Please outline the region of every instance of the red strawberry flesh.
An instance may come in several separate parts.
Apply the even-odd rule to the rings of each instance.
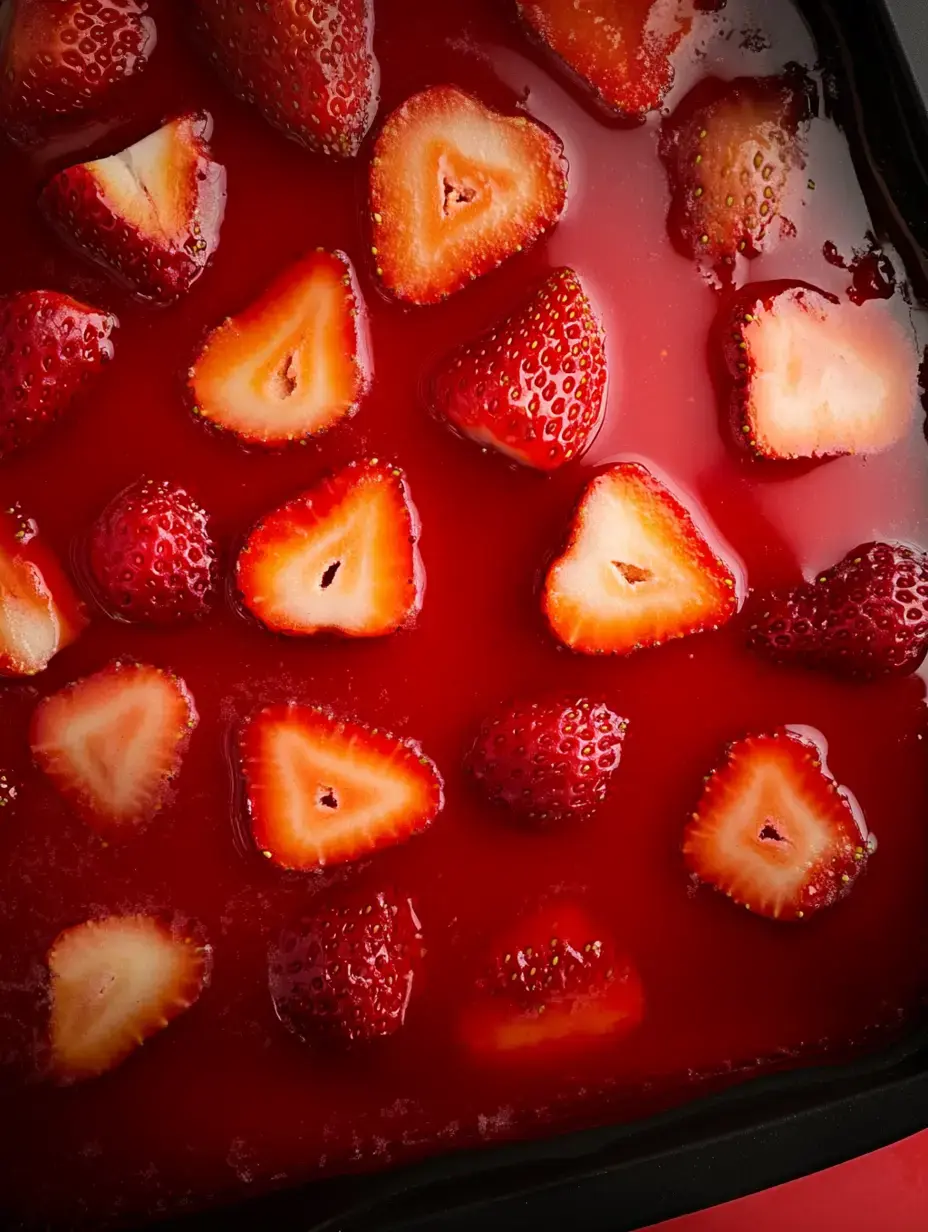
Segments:
[[[801,920],[845,897],[866,864],[874,845],[850,796],[832,779],[817,741],[784,728],[770,735],[751,736],[730,745],[723,764],[708,779],[700,801],[685,831],[683,850],[688,866],[697,879],[711,885],[751,912],[779,920]]]
[[[474,342],[463,346],[444,362],[432,382],[433,410],[466,436],[528,466],[548,472],[581,455],[594,438],[602,420],[607,384],[607,364],[602,326],[574,271],[564,268],[553,273],[523,308]]]

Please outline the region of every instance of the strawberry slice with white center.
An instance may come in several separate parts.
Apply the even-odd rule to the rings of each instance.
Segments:
[[[181,679],[151,665],[116,661],[94,675],[75,682],[40,702],[34,713],[29,737],[34,759],[78,813],[90,825],[108,837],[129,833],[149,820],[163,806],[197,719],[192,699]]]
[[[771,734],[747,737],[729,746],[724,764],[708,778],[699,804],[685,830],[683,850],[689,868],[701,882],[707,882],[749,911],[778,920],[800,920],[842,899],[851,889],[876,846],[851,795],[834,781],[827,768],[823,750],[815,740],[784,728]]]
[[[418,549],[419,523],[402,471],[375,459],[352,464],[264,517],[251,532],[236,564],[236,582],[245,607],[270,630],[303,637],[325,632],[351,637],[382,637],[412,623],[419,611],[424,590],[424,571]]]
[[[231,432],[248,445],[278,446],[315,436],[354,414],[370,383],[365,308],[352,266],[346,254],[316,250],[284,272],[252,305],[211,332],[190,371],[189,384],[196,416],[217,427]]]
[[[88,623],[84,607],[54,554],[41,541],[36,524],[16,507],[0,513],[0,674],[8,676],[30,676],[42,671],[57,653],[76,639]]]
[[[51,1008],[49,1031],[51,1077],[62,1083],[91,1079],[117,1066],[142,1044],[195,1003],[208,980],[211,951],[182,928],[170,926],[154,916],[136,914],[91,920],[61,932],[48,953]]]
[[[695,633],[718,628],[734,615],[739,603],[733,570],[717,556],[685,507],[640,463],[621,463],[608,468],[589,483],[577,507],[565,550],[548,569],[541,605],[554,636],[573,650],[589,654],[623,654]]]
[[[50,224],[71,244],[109,271],[139,299],[167,305],[186,293],[203,271],[217,248],[226,199],[226,170],[211,157],[208,144],[213,122],[208,113],[190,113],[170,122],[120,153],[61,170],[41,193],[40,206]]]
[[[337,718],[320,708],[285,702],[265,708],[246,722],[240,737],[240,763],[251,830],[256,848],[270,861],[285,869],[306,870],[359,859],[381,848],[401,842],[428,828],[443,806],[443,784],[437,769],[415,742],[400,739],[381,730]]]
[[[811,286],[776,282],[747,287],[721,321],[723,352],[731,383],[731,412],[736,435],[757,457],[773,459],[815,458],[882,451],[902,439],[911,425],[918,400],[918,356],[913,335],[904,329],[883,302],[873,301],[860,305],[838,299]]]
[[[463,288],[536,240],[558,220],[566,205],[567,167],[561,142],[550,130],[522,115],[503,115],[453,86],[443,84],[414,95],[388,117],[376,142],[370,173],[370,196],[376,269],[384,287],[398,299],[421,304],[433,303]]]

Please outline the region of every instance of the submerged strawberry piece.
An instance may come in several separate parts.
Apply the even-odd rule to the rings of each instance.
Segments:
[[[605,797],[611,777],[620,763],[621,747],[629,723],[603,703],[580,699],[540,702],[508,703],[485,720],[468,758],[468,768],[489,798],[507,805],[514,813],[533,821],[564,821],[592,814]]]
[[[870,543],[855,548],[836,565],[792,590],[753,597],[748,612],[751,621],[748,645],[775,663],[820,668],[846,675],[867,678],[888,674],[906,674],[918,668],[928,650],[928,555],[902,544]]]
[[[291,702],[265,707],[246,723],[240,735],[240,768],[244,781],[248,815],[255,846],[266,858],[282,868],[306,870],[362,858],[383,847],[402,842],[428,827],[443,807],[443,785],[437,770],[415,742],[405,741],[380,730],[337,718],[322,709]]]
[[[739,603],[733,571],[715,554],[683,505],[640,463],[619,463],[598,474],[588,485],[577,507],[564,551],[548,569],[542,599],[543,610],[553,634],[572,650],[590,654],[626,654],[676,638],[720,627],[735,614]]]
[[[117,317],[79,302],[59,292],[37,290],[0,297],[0,457],[30,443],[67,409],[78,392],[101,366],[113,357],[112,335],[118,324]]]
[[[603,328],[575,273],[568,268],[554,272],[521,310],[445,360],[432,382],[433,409],[464,435],[528,466],[549,472],[583,453],[601,424],[608,381]]]
[[[30,676],[42,671],[56,654],[74,641],[87,625],[86,613],[71,583],[54,555],[41,541],[36,523],[26,518],[17,507],[0,513],[0,676]]]
[[[565,1049],[586,1050],[598,1044],[611,1044],[638,1026],[644,1015],[644,993],[639,975],[628,958],[617,954],[610,938],[594,926],[584,909],[569,903],[558,903],[519,923],[495,944],[492,963],[477,998],[465,1011],[462,1021],[463,1039],[470,1050],[488,1059],[494,1057],[508,1064],[519,1054],[525,1059],[548,1060]]]
[[[277,446],[320,434],[355,413],[370,383],[364,303],[350,261],[345,254],[317,249],[284,272],[252,305],[211,332],[188,375],[195,414],[218,428],[229,430],[247,444]]]
[[[722,351],[731,381],[731,415],[736,437],[758,457],[776,459],[812,458],[876,452],[897,443],[909,429],[918,398],[918,356],[913,339],[881,303],[856,304],[839,300],[810,286],[776,282],[751,286],[739,293],[735,306],[724,313],[721,323]]]
[[[69,242],[106,269],[140,299],[167,305],[186,293],[201,274],[218,246],[226,196],[224,168],[212,159],[208,144],[213,122],[207,113],[190,113],[172,121],[121,152],[108,157],[66,168],[55,176],[41,193],[40,206],[51,225]]]
[[[50,977],[50,1075],[59,1082],[66,1083],[94,1078],[122,1063],[133,1051],[195,1003],[209,976],[211,951],[180,927],[170,927],[155,916],[139,914],[98,918],[67,929],[54,941],[47,958]]]
[[[117,661],[91,676],[81,679],[41,701],[34,712],[29,734],[33,758],[86,823],[110,837],[129,834],[148,821],[163,806],[198,717],[183,681],[151,665]]]
[[[686,828],[683,849],[689,869],[700,881],[710,884],[747,910],[776,920],[801,920],[847,896],[875,846],[851,797],[831,777],[819,744],[786,728],[772,734],[747,737],[729,746],[724,764],[707,779],[702,798]]]
[[[236,564],[236,582],[245,607],[271,631],[303,636],[326,632],[352,637],[385,636],[413,622],[420,608],[424,589],[424,571],[418,549],[419,524],[403,473],[397,468],[373,460],[352,464],[264,517],[251,532]]]
[[[606,109],[623,117],[637,118],[659,108],[674,79],[672,56],[690,29],[698,0],[517,0],[517,9],[525,25],[579,77]]]
[[[8,0],[5,13],[0,14],[0,124],[17,138],[28,137],[47,120],[99,109],[107,103],[113,90],[143,69],[156,44],[156,28],[144,0]]]
[[[344,1044],[369,1041],[394,1034],[403,1024],[414,980],[414,959],[421,948],[421,927],[409,900],[395,905],[380,893],[361,905],[324,907],[282,931],[269,956],[269,986],[275,1011],[286,1028],[308,1042]]]
[[[730,262],[737,253],[753,258],[791,226],[784,214],[796,176],[804,166],[804,150],[799,130],[808,109],[805,82],[785,77],[739,78],[729,83],[707,78],[690,92],[663,127],[659,150],[668,172],[672,195],[669,219],[670,237],[686,256],[707,258],[711,262]]]
[[[236,0],[193,0],[191,16],[213,62],[238,96],[259,109],[267,121],[301,144],[329,155],[348,157],[355,155],[375,116],[378,101],[379,69],[373,54],[373,0],[327,0],[326,5],[293,3],[243,4]]]
[[[375,145],[370,174],[370,202],[376,271],[385,289],[397,298],[419,304],[433,303],[459,290],[533,243],[559,219],[566,205],[567,171],[562,144],[552,132],[523,115],[502,115],[452,85],[435,86],[412,97],[388,117]]]
[[[211,605],[216,581],[216,552],[210,535],[207,514],[183,487],[168,481],[157,482],[141,479],[121,492],[104,509],[91,530],[86,559],[99,602],[111,615],[124,620],[160,624],[174,623],[205,614]]]

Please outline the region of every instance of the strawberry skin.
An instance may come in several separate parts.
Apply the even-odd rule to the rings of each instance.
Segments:
[[[75,682],[42,700],[34,711],[28,737],[34,760],[83,820],[108,838],[128,835],[147,822],[163,807],[198,719],[193,700],[182,680],[153,666],[117,660],[95,674]]]
[[[195,416],[217,428],[230,431],[245,444],[277,447],[314,437],[355,414],[371,380],[365,306],[352,265],[345,253],[317,249],[288,269],[248,308],[210,332],[188,376]]]
[[[402,470],[374,459],[352,464],[264,517],[251,531],[236,564],[236,582],[244,607],[268,629],[297,637],[326,633],[349,637],[381,637],[413,624],[423,603],[425,575],[418,547],[419,522]]]
[[[508,1064],[515,1060],[551,1062],[565,1050],[587,1050],[598,1045],[613,1044],[640,1024],[644,1015],[644,992],[638,972],[628,958],[617,953],[611,939],[595,926],[583,908],[567,901],[542,908],[533,916],[520,922],[494,944],[491,962],[474,1001],[465,1010],[461,1024],[465,1045],[482,1059]]]
[[[61,932],[46,957],[50,976],[49,1075],[61,1085],[91,1079],[120,1065],[132,1052],[194,1004],[210,978],[211,950],[177,922],[169,924],[154,916],[139,914],[89,920]]]
[[[261,710],[246,723],[241,732],[239,768],[244,782],[246,808],[256,849],[270,861],[281,868],[306,870],[359,859],[425,831],[443,807],[443,784],[437,769],[414,741],[404,741],[381,730],[341,719],[320,708],[283,702]]]
[[[522,115],[503,115],[452,85],[435,86],[411,97],[387,118],[375,145],[370,172],[370,202],[375,270],[385,290],[399,300],[419,304],[432,304],[460,290],[513,255],[526,249],[557,222],[566,207],[567,169],[562,143],[551,131]]]
[[[115,496],[98,518],[88,538],[87,561],[98,600],[109,614],[124,621],[169,624],[203,616],[209,609],[214,597],[217,567],[216,556],[205,511],[183,488],[174,482],[140,479]]]
[[[747,613],[750,620],[749,646],[776,664],[820,668],[843,675],[864,678],[911,673],[921,664],[928,649],[928,555],[905,545],[873,542],[856,547],[834,566],[792,590],[753,597]]]
[[[0,124],[17,139],[31,139],[45,121],[101,109],[119,85],[138,74],[145,66],[156,44],[156,28],[144,0],[8,0],[5,21],[0,17]]]
[[[375,116],[378,103],[379,68],[373,53],[373,0],[327,0],[326,5],[294,4],[291,0],[262,4],[243,4],[238,0],[192,0],[193,20],[212,61],[239,97],[259,109],[265,119],[293,140],[315,151],[338,157],[355,156]]]
[[[410,902],[395,904],[381,893],[360,905],[325,907],[283,931],[269,953],[269,986],[276,1014],[287,1029],[305,1041],[343,1045],[370,1041],[392,1035],[403,1025],[414,979],[413,957],[421,948],[421,927]]]
[[[49,224],[68,242],[103,267],[140,300],[165,306],[185,294],[200,276],[217,248],[226,199],[226,170],[211,157],[208,144],[213,122],[208,113],[190,113],[170,122],[120,153],[62,170],[47,184],[40,197],[40,207]]]
[[[671,640],[720,627],[736,613],[739,603],[735,578],[729,566],[717,556],[682,503],[640,463],[618,463],[599,473],[587,486],[576,509],[565,548],[549,567],[543,588],[542,609],[553,635],[570,649],[585,654],[627,654]]]
[[[462,347],[443,364],[433,380],[432,395],[433,410],[459,432],[481,444],[489,445],[522,464],[548,472],[581,455],[595,436],[602,419],[608,378],[603,327],[573,270],[563,269],[555,271],[522,309],[474,342]]]
[[[590,815],[604,799],[611,778],[619,764],[621,749],[628,723],[604,704],[583,699],[507,704],[485,720],[468,758],[468,768],[490,800],[505,804],[518,815],[534,822],[561,822]]]
[[[34,675],[45,669],[56,654],[76,640],[88,623],[86,612],[71,583],[54,554],[42,543],[36,523],[15,506],[0,513],[0,675],[17,677]]]
[[[672,240],[683,254],[695,258],[705,257],[711,264],[730,263],[737,254],[754,258],[790,225],[782,215],[792,182],[805,163],[799,130],[809,108],[804,83],[785,77],[741,78],[728,82],[705,78],[687,95],[662,130],[659,152],[668,172],[672,196],[668,223]]]
[[[111,336],[118,326],[117,317],[88,306],[58,292],[37,290],[0,297],[0,458],[33,441],[68,408],[77,393],[114,353]]]
[[[785,728],[771,734],[747,737],[728,746],[723,764],[708,778],[700,801],[685,830],[683,850],[687,865],[697,879],[711,885],[748,911],[777,920],[802,920],[847,896],[876,846],[850,796],[831,778],[819,743]]]
[[[756,457],[767,459],[821,458],[882,451],[899,441],[908,431],[918,399],[918,355],[911,334],[907,334],[883,304],[842,301],[806,284],[776,282],[755,284],[744,289],[720,317],[721,348],[729,390],[731,419],[736,439]]]

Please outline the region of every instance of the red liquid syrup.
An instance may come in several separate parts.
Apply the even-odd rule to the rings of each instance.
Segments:
[[[140,1215],[352,1169],[380,1168],[467,1145],[635,1118],[763,1070],[850,1057],[896,1037],[923,1001],[928,920],[928,788],[924,675],[864,685],[768,666],[745,650],[743,623],[620,660],[575,657],[557,648],[538,613],[537,580],[593,467],[618,458],[641,458],[667,476],[726,542],[755,589],[795,581],[877,536],[928,546],[928,450],[919,413],[907,440],[885,454],[783,472],[736,454],[722,431],[705,348],[719,296],[666,238],[667,182],[656,153],[658,117],[635,129],[608,125],[580,102],[494,0],[381,0],[375,44],[382,68],[381,118],[418,88],[447,80],[509,110],[520,100],[563,138],[570,161],[570,209],[549,238],[439,308],[403,309],[378,295],[366,260],[365,185],[370,139],[354,163],[311,157],[233,99],[186,42],[182,5],[152,4],[160,39],[149,70],[123,94],[131,114],[34,154],[0,149],[0,290],[57,287],[120,315],[115,359],[80,407],[32,448],[2,462],[2,501],[21,501],[64,558],[106,500],[140,474],[180,481],[209,509],[226,562],[256,517],[354,457],[373,454],[400,462],[421,515],[428,593],[416,629],[374,643],[277,639],[247,622],[224,600],[204,623],[164,633],[96,618],[86,633],[31,682],[4,684],[0,698],[0,762],[23,780],[18,809],[0,825],[0,1097],[0,1210],[74,1223]],[[228,737],[234,723],[263,702],[306,700],[419,739],[446,775],[447,807],[426,836],[317,877],[281,874],[234,841]],[[856,794],[880,847],[847,901],[798,927],[751,917],[708,889],[692,892],[679,851],[684,821],[727,740],[787,723],[815,727],[827,738],[831,771]],[[370,312],[375,387],[357,417],[316,444],[279,454],[248,453],[208,432],[184,409],[182,377],[203,332],[248,303],[280,270],[315,245],[344,249],[355,260]],[[545,479],[455,438],[424,411],[424,376],[444,353],[517,305],[554,265],[572,264],[596,296],[607,326],[611,380],[606,424],[584,461]],[[215,118],[214,155],[228,167],[229,203],[217,258],[187,298],[166,312],[139,306],[51,236],[34,208],[39,189],[60,165],[123,146],[187,107],[207,107]],[[24,1078],[42,1019],[43,959],[58,931],[98,913],[167,908],[200,921],[215,948],[214,978],[197,1005],[110,1075],[65,1090]],[[638,965],[648,999],[643,1026],[607,1048],[566,1053],[557,1066],[482,1065],[460,1045],[458,1022],[491,938],[556,890],[575,895]],[[106,846],[30,767],[24,732],[33,701],[122,654],[173,669],[187,681],[201,716],[169,807],[142,833]],[[402,1032],[380,1046],[333,1055],[303,1045],[276,1022],[267,989],[266,944],[321,893],[335,900],[384,888],[414,899],[429,950]],[[608,802],[591,821],[544,835],[521,830],[471,792],[461,759],[481,715],[505,696],[553,691],[600,696],[632,722]],[[827,242],[849,261],[873,229],[842,132],[824,118],[813,121],[796,236],[737,272],[737,281],[795,277],[843,293],[851,276],[822,253]],[[702,52],[679,65],[670,108],[701,75],[764,74],[816,59],[810,33],[792,7],[731,0],[722,14],[701,16]],[[907,316],[900,289],[890,305]]]

